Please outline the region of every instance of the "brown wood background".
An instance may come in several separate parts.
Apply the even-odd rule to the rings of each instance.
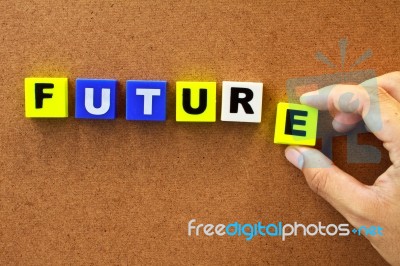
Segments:
[[[293,237],[284,242],[277,238],[258,237],[247,243],[243,237],[187,237],[187,224],[193,217],[200,223],[263,222],[342,223],[345,219],[309,189],[301,173],[286,161],[283,154],[284,146],[273,145],[273,137],[276,103],[286,100],[286,79],[335,73],[340,69],[331,69],[314,58],[317,50],[323,51],[336,64],[340,66],[339,39],[348,38],[347,66],[369,48],[374,56],[355,69],[373,69],[379,74],[399,69],[400,25],[399,0],[367,1],[242,1],[238,0],[220,1],[1,1],[0,5],[0,112],[0,261],[1,265],[108,264],[114,265],[151,264],[286,264],[375,265],[385,263],[366,240],[360,237]],[[246,81],[260,81],[264,83],[263,116],[261,124],[246,124],[222,122],[200,124],[175,122],[174,82],[180,80],[218,81],[218,109],[220,108],[221,84],[223,80]],[[55,120],[31,120],[24,118],[23,79],[29,76],[69,77],[70,84],[70,118]],[[74,82],[77,77],[114,78],[119,79],[118,119],[114,121],[91,121],[74,119]],[[133,122],[124,120],[125,84],[126,79],[163,79],[168,81],[168,121],[164,123]],[[368,184],[388,166],[388,155],[383,152],[383,162],[378,165],[350,165],[345,163],[345,138],[339,136],[334,143],[335,162]],[[362,141],[381,147],[379,142],[369,135],[360,137]]]

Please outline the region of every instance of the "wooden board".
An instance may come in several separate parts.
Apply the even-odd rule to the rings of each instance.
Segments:
[[[399,68],[400,6],[398,0],[372,1],[210,1],[4,1],[0,3],[0,59],[0,112],[0,261],[1,265],[110,264],[248,264],[349,265],[384,264],[383,260],[366,239],[354,235],[347,237],[292,237],[284,241],[276,237],[256,237],[248,242],[242,237],[188,237],[188,222],[193,218],[199,223],[259,222],[346,223],[345,219],[328,204],[309,189],[301,173],[287,162],[283,154],[284,146],[272,144],[277,103],[287,100],[286,81],[293,78],[333,74],[340,72],[352,71],[351,66],[364,51],[371,49],[373,56],[352,70],[372,69],[379,75]],[[264,82],[262,123],[258,124],[221,122],[218,118],[216,123],[176,123],[175,118],[175,82],[180,80],[217,81],[217,118],[221,105],[221,84],[223,80]],[[24,118],[24,77],[69,77],[70,118],[66,119],[38,120]],[[74,118],[74,81],[78,78],[115,78],[119,80],[118,117],[115,121],[78,120]],[[129,79],[159,79],[168,81],[168,119],[165,123],[125,121],[125,81]],[[360,135],[360,141],[378,147],[382,152],[381,164],[346,164],[346,137],[337,137],[332,143],[335,162],[367,184],[387,168],[389,160],[380,143],[369,135]],[[346,62],[342,70],[339,43],[342,38],[348,39]],[[323,52],[338,67],[332,68],[315,59],[317,51]]]

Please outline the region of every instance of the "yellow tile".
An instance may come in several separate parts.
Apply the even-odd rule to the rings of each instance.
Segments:
[[[300,145],[315,146],[316,140],[317,129],[318,113],[318,109],[308,106],[299,104],[287,103],[279,103],[277,107],[276,123],[275,128],[274,143],[279,144]]]
[[[187,122],[216,122],[216,82],[189,82],[177,81],[176,84],[176,121]]]
[[[25,78],[25,116],[32,118],[59,118],[68,117],[68,78]]]

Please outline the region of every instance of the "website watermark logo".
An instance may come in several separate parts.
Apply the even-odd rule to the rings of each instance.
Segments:
[[[380,226],[362,226],[357,229],[346,223],[340,224],[330,224],[324,225],[321,221],[314,224],[304,224],[296,222],[292,223],[285,223],[281,222],[271,223],[264,223],[260,221],[253,223],[248,223],[242,224],[236,221],[228,224],[219,224],[215,225],[210,223],[206,224],[198,223],[196,219],[191,219],[188,223],[188,236],[198,237],[202,235],[210,237],[221,237],[225,236],[234,237],[244,237],[246,241],[250,241],[256,237],[279,237],[283,241],[290,237],[305,236],[348,236],[352,234],[354,235],[383,236],[383,228]]]
[[[365,51],[352,63],[346,63],[348,42],[347,38],[339,40],[340,60],[340,65],[334,63],[321,51],[316,52],[315,58],[337,72],[323,75],[301,77],[288,79],[286,83],[286,90],[289,103],[299,103],[299,98],[302,93],[312,90],[316,90],[325,87],[324,91],[320,92],[322,97],[327,96],[332,88],[328,87],[334,84],[356,84],[367,93],[370,99],[376,99],[378,96],[378,89],[375,71],[370,69],[364,70],[355,70],[355,68],[373,56],[371,48]],[[335,137],[343,136],[347,136],[347,163],[380,163],[381,159],[381,151],[376,147],[371,145],[358,143],[358,135],[369,132],[364,123],[358,123],[354,129],[347,133],[343,133],[334,131],[331,124],[332,118],[328,112],[319,112],[317,138],[321,140],[321,151],[328,157],[332,159],[332,142]],[[343,100],[343,104],[351,106],[355,109],[358,107],[358,102],[352,102],[352,95],[348,95]],[[367,115],[373,115],[379,118],[379,106],[375,105],[375,110],[370,110]],[[375,130],[379,130],[381,126],[381,121],[376,121],[376,126]]]

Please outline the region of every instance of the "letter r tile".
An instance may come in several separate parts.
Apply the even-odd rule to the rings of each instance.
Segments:
[[[278,144],[301,145],[311,146],[315,146],[316,140],[317,131],[318,111],[317,109],[309,106],[299,104],[287,103],[279,103],[277,107],[276,122],[275,128],[274,143]]]
[[[258,82],[242,82],[222,81],[222,98],[221,117],[221,121],[246,122],[261,123],[262,105],[263,84]]]

